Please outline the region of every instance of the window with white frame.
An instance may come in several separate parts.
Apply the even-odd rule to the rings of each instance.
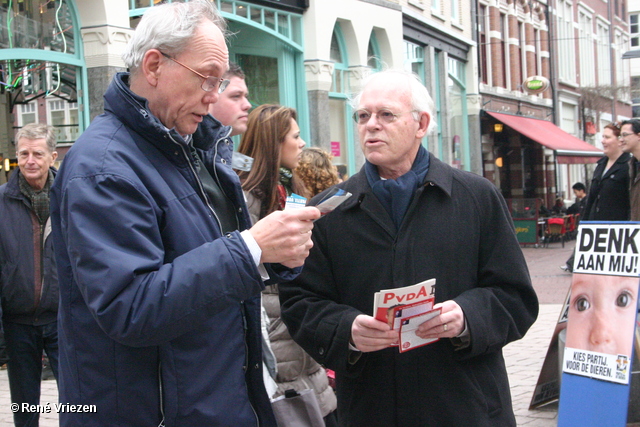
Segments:
[[[57,139],[58,143],[66,143],[75,141],[79,135],[78,106],[76,102],[71,103],[61,100],[48,100],[48,111],[49,119],[48,123],[55,127]]]
[[[510,56],[508,38],[508,34],[509,29],[508,24],[508,19],[507,15],[501,13],[500,16],[501,44],[502,66],[504,77],[502,87],[507,89],[511,89],[510,78]]]
[[[616,86],[620,87],[623,86],[629,86],[630,82],[630,78],[629,61],[625,60],[622,60],[622,54],[629,50],[629,38],[624,34],[616,30],[614,52],[616,68]],[[618,97],[622,100],[630,100],[630,96],[629,91],[620,91]]]
[[[424,48],[421,46],[406,40],[404,42],[404,68],[406,71],[410,71],[418,75],[424,83]]]
[[[519,46],[518,45],[519,53],[519,58],[521,74],[520,79],[520,85],[528,77],[527,62],[526,53],[527,55],[527,43],[525,31],[525,26],[523,22],[519,21],[518,22]]]
[[[629,16],[629,21],[630,43],[632,48],[636,48],[640,47],[640,24],[639,20],[640,14],[636,13],[630,13]]]
[[[577,106],[574,104],[565,102],[561,102],[561,110],[560,108],[561,116],[561,129],[570,134],[577,136],[576,115]]]
[[[21,127],[27,124],[34,123],[38,122],[37,111],[37,101],[33,101],[26,104],[19,104],[18,125]]]
[[[456,24],[460,24],[460,15],[459,8],[460,4],[459,0],[450,0],[451,4],[451,21]]]
[[[582,87],[595,86],[595,67],[594,49],[592,37],[593,31],[593,20],[591,12],[581,9],[578,12],[578,26],[579,48],[580,74],[580,83]]]
[[[535,75],[542,75],[542,50],[540,36],[541,38],[541,32],[539,28],[534,28],[534,32],[535,54]]]
[[[489,24],[488,7],[481,4],[479,6],[478,28],[479,38],[479,47],[480,61],[479,66],[480,78],[480,82],[491,86],[492,78],[489,71],[491,69],[490,65],[491,61],[491,53],[489,39]]]
[[[441,4],[440,0],[431,0],[431,9],[432,13],[438,15],[442,15]]]
[[[576,73],[575,64],[575,49],[573,24],[572,3],[565,0],[558,0],[556,20],[557,20],[558,38],[559,77],[563,80],[569,82],[575,82]]]
[[[609,28],[607,24],[602,22],[597,22],[596,36],[597,38],[597,77],[599,85],[611,85],[611,53],[609,36],[610,38]]]

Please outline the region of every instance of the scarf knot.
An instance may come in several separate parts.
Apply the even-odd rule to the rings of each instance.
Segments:
[[[381,179],[377,167],[368,161],[365,164],[365,172],[369,183],[373,192],[389,214],[398,230],[416,191],[421,183],[423,183],[429,168],[429,152],[421,145],[413,164],[411,170],[396,179]]]

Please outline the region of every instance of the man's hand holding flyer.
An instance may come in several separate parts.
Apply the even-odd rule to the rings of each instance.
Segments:
[[[425,339],[418,337],[415,333],[415,329],[421,324],[433,317],[440,314],[441,309],[433,309],[435,294],[435,279],[431,279],[414,285],[401,288],[382,290],[374,294],[374,317],[378,320],[388,323],[391,329],[400,329],[400,341],[399,350],[402,352],[437,341],[438,338]]]

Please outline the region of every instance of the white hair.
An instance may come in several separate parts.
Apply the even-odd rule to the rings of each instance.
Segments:
[[[351,105],[353,109],[357,109],[363,92],[366,90],[367,86],[380,77],[389,76],[400,82],[404,81],[409,87],[410,96],[412,108],[414,111],[427,113],[430,117],[430,120],[427,132],[433,131],[436,127],[435,104],[428,90],[420,80],[417,74],[412,72],[400,69],[400,70],[389,69],[381,72],[371,74],[364,79],[361,91],[351,99]]]
[[[151,49],[157,49],[170,56],[174,56],[186,49],[200,23],[204,20],[210,20],[226,35],[226,22],[211,0],[192,0],[185,3],[176,2],[163,4],[149,8],[143,15],[137,27],[122,56],[125,63],[132,73],[136,72],[140,65],[146,52]]]

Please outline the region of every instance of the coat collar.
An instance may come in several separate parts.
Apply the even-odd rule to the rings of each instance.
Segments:
[[[454,169],[437,158],[430,151],[430,167],[421,186],[433,186],[438,188],[444,192],[448,197],[451,197],[454,177]],[[351,192],[352,196],[344,202],[343,209],[350,209],[362,203],[365,197],[375,197],[372,192],[366,176],[364,165],[359,172],[344,183],[342,186],[345,190]]]
[[[12,173],[6,185],[6,190],[5,194],[10,197],[20,199],[27,198],[21,192],[18,180],[21,173],[19,168]],[[57,173],[57,171],[54,167],[50,167],[49,171],[53,174],[54,180]]]
[[[186,144],[183,138],[173,129],[169,129],[161,123],[159,119],[150,112],[147,100],[131,91],[129,85],[130,73],[117,73],[104,96],[105,102],[105,110],[113,114],[130,129],[134,129],[140,136],[159,149],[170,154],[175,150],[175,145],[171,141],[181,144]],[[193,136],[193,143],[194,147],[207,151],[214,145],[230,135],[231,127],[223,125],[211,115],[207,115]]]

